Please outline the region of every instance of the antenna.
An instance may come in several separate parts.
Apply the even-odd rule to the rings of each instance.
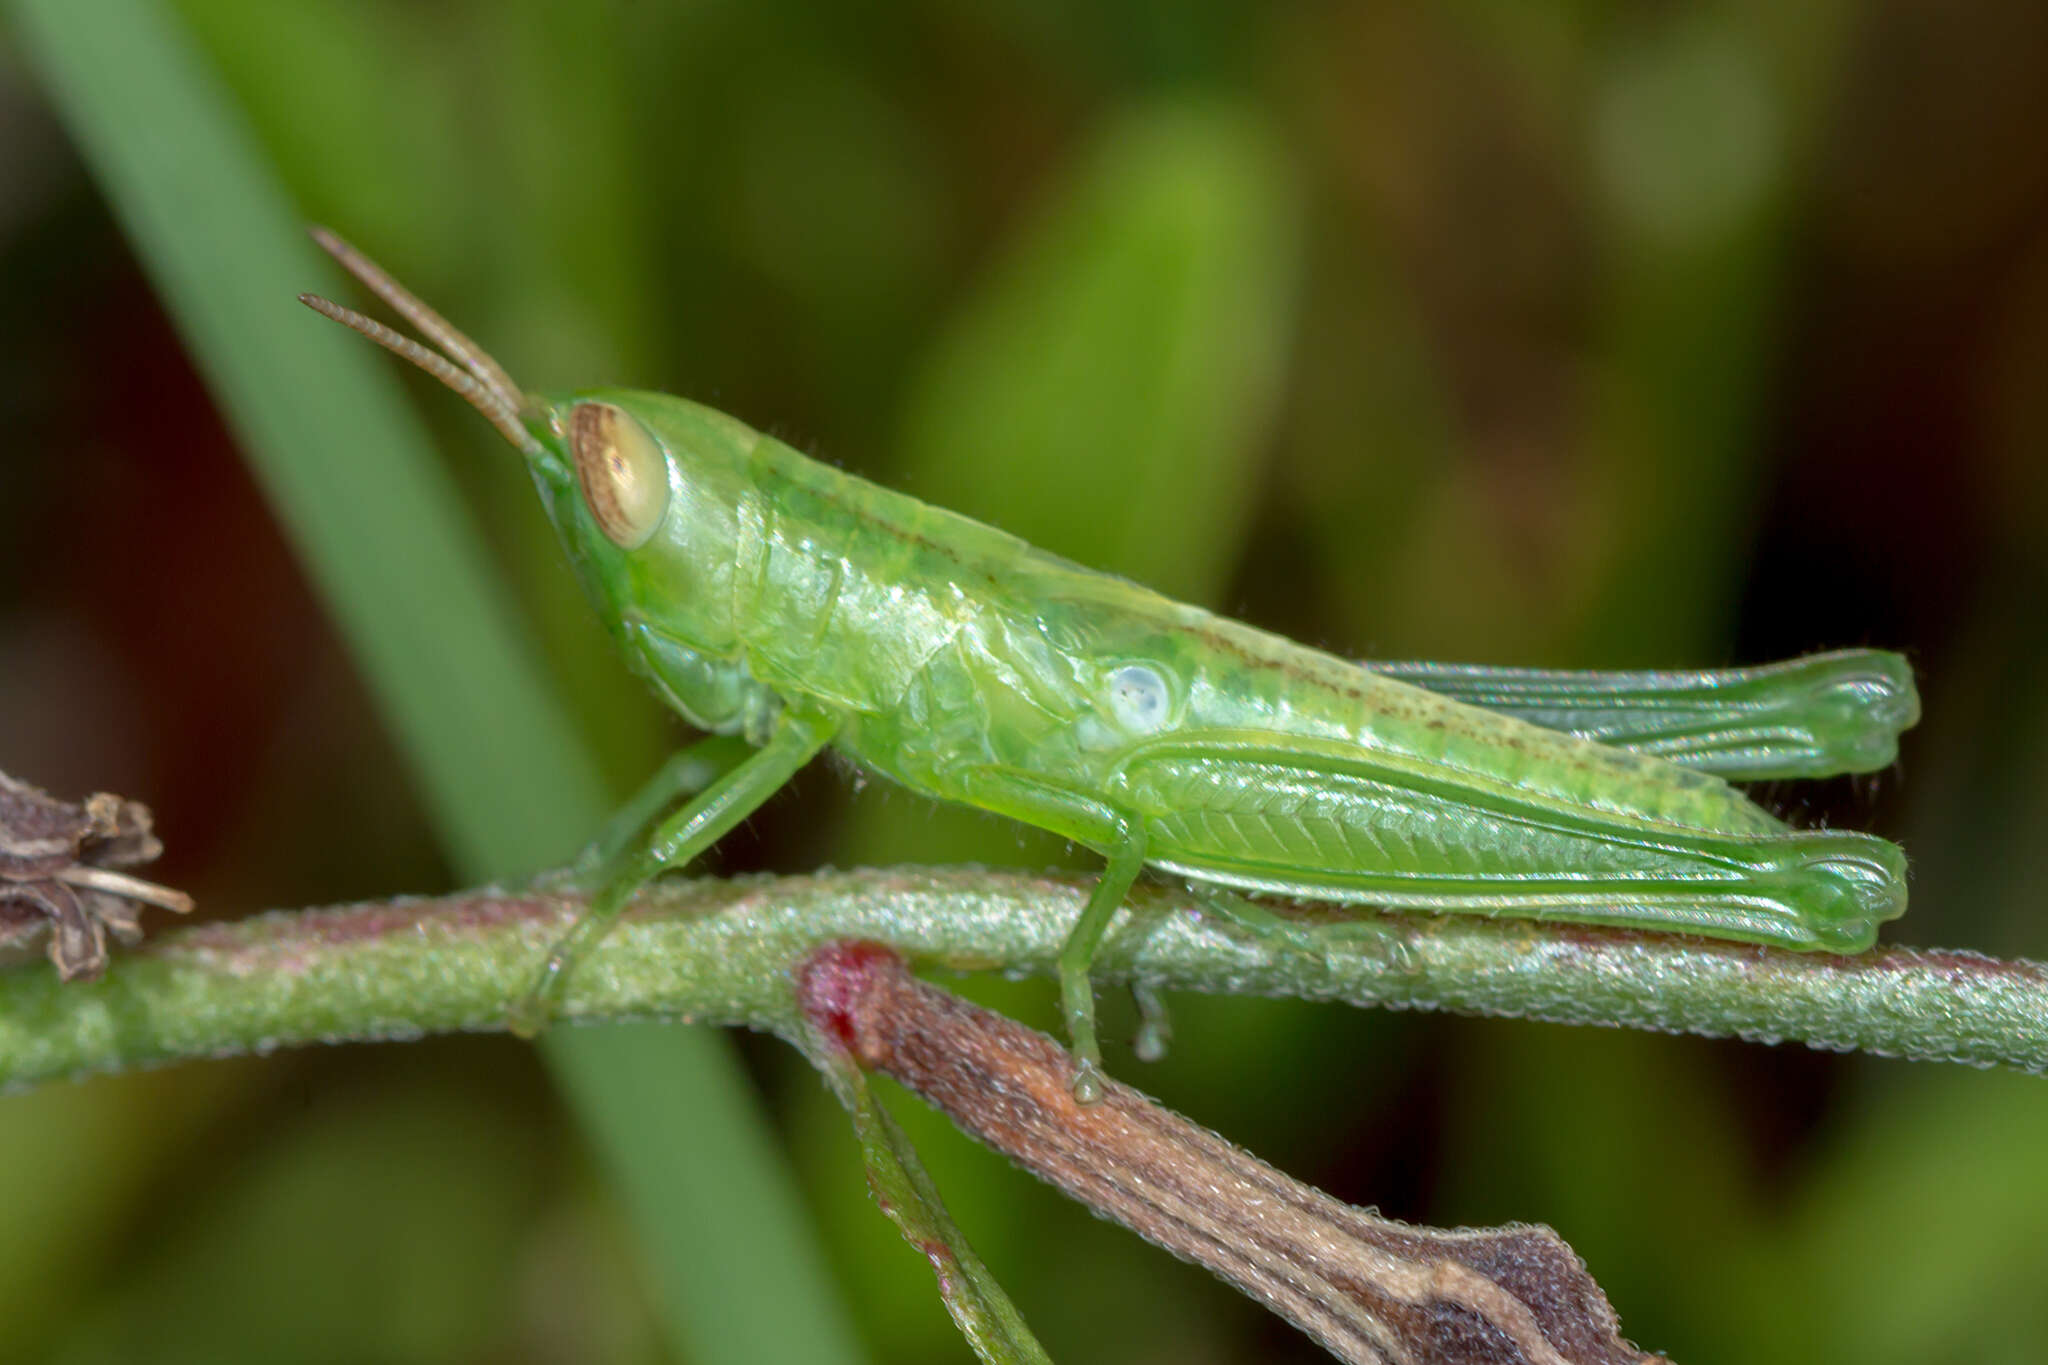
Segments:
[[[475,407],[515,448],[532,455],[542,448],[519,420],[526,399],[504,370],[491,356],[357,249],[326,228],[312,228],[313,239],[356,278],[440,348],[439,352],[369,317],[317,294],[300,294],[300,300],[315,311],[355,331],[436,378]]]

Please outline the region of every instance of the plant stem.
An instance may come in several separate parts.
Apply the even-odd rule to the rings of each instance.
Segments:
[[[864,1067],[899,1081],[967,1132],[1096,1213],[1213,1272],[1353,1365],[1415,1360],[1478,1365],[1671,1365],[1622,1339],[1612,1306],[1574,1251],[1549,1227],[1524,1224],[1442,1231],[1395,1222],[1330,1197],[1114,1080],[1085,1107],[1074,1096],[1075,1061],[1055,1040],[910,976],[900,956],[871,944],[840,944],[813,954],[798,975],[800,995],[819,1034]]]
[[[2048,966],[1963,952],[1884,949],[1850,959],[1619,930],[1454,917],[1290,912],[1317,926],[1320,955],[1246,933],[1198,909],[1179,889],[1148,884],[1138,889],[1098,958],[1102,979],[1138,977],[1168,989],[1279,995],[1804,1043],[1822,1048],[2048,1072]],[[572,893],[491,891],[270,914],[176,931],[117,961],[102,981],[62,986],[42,962],[0,975],[0,1083],[16,1088],[54,1078],[317,1042],[392,1040],[457,1030],[494,1030],[580,901]],[[887,944],[920,966],[1049,972],[1090,880],[959,867],[850,872],[732,881],[671,881],[646,891],[626,920],[577,972],[564,1007],[569,1019],[657,1016],[795,1034],[802,1028],[789,973],[819,945],[853,938]]]

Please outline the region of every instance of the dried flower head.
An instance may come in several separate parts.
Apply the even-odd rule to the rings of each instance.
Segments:
[[[148,807],[107,793],[94,794],[80,804],[65,803],[26,783],[0,772],[0,947],[16,947],[48,932],[50,957],[64,980],[95,978],[106,966],[108,930],[125,944],[140,938],[139,907],[148,903],[183,914],[193,909],[193,899],[182,893],[132,876],[117,869],[149,862],[161,853],[161,844],[152,833]]]

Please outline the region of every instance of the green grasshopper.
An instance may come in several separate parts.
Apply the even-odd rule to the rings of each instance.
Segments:
[[[1104,853],[1108,864],[1062,949],[1057,969],[1081,1101],[1100,1094],[1090,970],[1093,955],[1133,882],[1147,866],[1186,879],[1199,897],[1255,931],[1313,939],[1238,893],[1682,931],[1797,949],[1862,951],[1905,905],[1903,853],[1868,833],[1791,829],[1727,782],[1882,768],[1919,712],[1909,669],[1897,655],[1855,650],[1726,672],[1572,673],[1346,661],[1070,563],[993,528],[822,465],[718,411],[668,395],[613,389],[529,396],[495,361],[351,246],[320,230],[318,242],[440,352],[320,296],[302,300],[431,374],[467,399],[522,455],[575,568],[628,662],[685,720],[717,737],[670,762],[628,810],[634,835],[604,861],[586,912],[553,949],[514,1025],[532,1031],[553,1015],[571,968],[649,878],[683,867],[746,817],[826,746],[919,793],[1017,818]]]

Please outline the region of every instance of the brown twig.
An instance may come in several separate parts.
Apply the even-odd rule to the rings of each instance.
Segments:
[[[799,998],[814,1028],[868,1068],[891,1076],[946,1113],[961,1127],[1075,1198],[1180,1256],[1205,1266],[1304,1330],[1344,1361],[1367,1365],[1655,1365],[1663,1358],[1646,1355],[1619,1337],[1614,1311],[1579,1259],[1552,1229],[1533,1225],[1443,1231],[1401,1224],[1342,1203],[1286,1175],[1120,1083],[1110,1082],[1101,1102],[1083,1107],[1072,1099],[1072,1061],[1052,1039],[915,979],[893,950],[855,941],[821,948],[799,972]]]

